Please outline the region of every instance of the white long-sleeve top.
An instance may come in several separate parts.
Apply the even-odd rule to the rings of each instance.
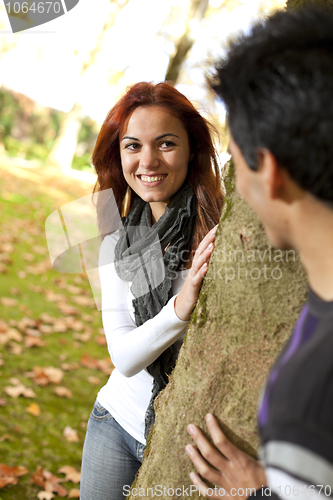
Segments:
[[[151,396],[153,377],[144,369],[150,364],[165,350],[174,343],[180,348],[188,323],[179,319],[174,311],[174,301],[186,278],[188,270],[179,271],[177,277],[173,282],[173,296],[158,314],[139,327],[135,325],[132,301],[134,297],[130,291],[131,283],[124,281],[117,275],[114,265],[114,249],[120,234],[116,232],[111,235],[106,236],[101,246],[99,262],[99,271],[102,294],[102,316],[104,329],[111,358],[115,367],[106,385],[99,391],[97,399],[112,415],[119,424],[133,437],[138,441],[145,444],[144,431],[144,418]]]

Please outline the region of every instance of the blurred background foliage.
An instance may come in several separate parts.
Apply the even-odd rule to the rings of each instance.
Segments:
[[[99,129],[107,112],[129,85],[141,80],[156,81],[169,80],[198,107],[200,111],[209,117],[221,132],[220,152],[226,150],[227,136],[225,131],[223,107],[215,102],[205,83],[205,75],[210,68],[212,59],[222,53],[229,37],[239,30],[246,30],[252,21],[284,6],[284,0],[101,0],[92,15],[87,8],[88,0],[81,0],[82,10],[77,7],[68,14],[51,22],[56,32],[25,32],[10,34],[4,3],[0,3],[0,155],[56,167],[66,173],[73,169],[91,171],[90,159]],[[61,31],[59,22],[70,15],[83,29],[69,34]]]

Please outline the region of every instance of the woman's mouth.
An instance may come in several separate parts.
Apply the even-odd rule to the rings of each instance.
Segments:
[[[160,175],[152,176],[144,175],[140,175],[138,176],[141,181],[146,184],[155,184],[160,182],[163,181],[167,174],[162,174]]]

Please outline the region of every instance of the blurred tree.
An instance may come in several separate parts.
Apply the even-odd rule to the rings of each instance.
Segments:
[[[277,354],[289,336],[298,315],[305,301],[307,289],[306,276],[298,257],[293,251],[280,251],[271,248],[262,225],[254,212],[235,191],[234,170],[231,163],[224,174],[226,195],[213,256],[175,369],[165,390],[161,393],[156,402],[156,422],[149,437],[143,463],[133,486],[143,489],[151,499],[159,497],[164,490],[164,498],[174,495],[181,497],[189,496],[190,486],[189,472],[194,469],[183,448],[191,441],[186,429],[189,423],[194,422],[207,432],[204,416],[208,412],[214,412],[227,436],[239,447],[255,457],[259,442],[256,427],[256,418],[258,399],[268,371]],[[289,0],[288,7],[300,6],[307,1]],[[332,0],[316,0],[318,4],[328,7],[332,6]],[[200,498],[199,494],[192,491],[191,498]]]
[[[191,0],[188,10],[188,14],[185,23],[185,29],[183,34],[177,42],[176,41],[174,55],[171,57],[165,78],[166,81],[170,81],[176,83],[178,79],[181,67],[185,60],[188,53],[195,41],[195,34],[197,29],[204,17],[209,4],[209,0]]]
[[[82,104],[76,101],[71,110],[64,118],[55,141],[52,149],[47,159],[48,163],[61,168],[64,172],[68,172],[71,168],[74,156],[76,151],[81,124],[82,117],[81,112],[82,108]],[[80,72],[80,80],[81,82],[89,70],[96,62],[96,60],[103,47],[106,35],[113,25],[121,9],[127,4],[128,0],[110,0],[110,5],[109,14],[96,44],[86,55],[78,54],[82,61]],[[120,77],[117,73],[115,77]]]

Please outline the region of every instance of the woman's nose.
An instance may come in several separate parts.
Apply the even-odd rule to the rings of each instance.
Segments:
[[[158,166],[159,162],[158,156],[156,150],[155,152],[154,148],[147,147],[142,149],[141,154],[140,163],[142,167],[147,168],[154,167]]]

